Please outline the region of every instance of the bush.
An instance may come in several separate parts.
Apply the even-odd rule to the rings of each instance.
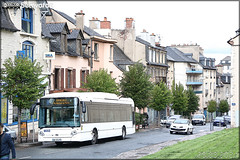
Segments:
[[[135,112],[135,124],[138,125],[142,124],[143,120],[143,115],[139,113]]]

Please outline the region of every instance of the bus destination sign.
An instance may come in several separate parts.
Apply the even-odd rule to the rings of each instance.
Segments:
[[[69,105],[73,104],[73,99],[68,99],[64,98],[66,99],[55,99],[55,102],[54,100],[53,105]]]

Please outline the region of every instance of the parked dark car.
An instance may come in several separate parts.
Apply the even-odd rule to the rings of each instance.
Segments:
[[[213,126],[226,126],[226,124],[227,126],[226,121],[224,121],[224,117],[217,117],[214,119]]]
[[[231,124],[231,116],[225,115],[227,116],[223,116],[227,124]]]

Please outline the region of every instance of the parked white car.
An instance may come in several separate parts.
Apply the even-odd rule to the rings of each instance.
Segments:
[[[205,115],[201,114],[195,114],[192,118],[192,123],[193,125],[197,124],[206,125],[206,122]]]
[[[13,141],[14,142],[17,138],[17,136],[16,131],[12,130],[8,127],[4,125],[3,132],[4,132],[10,135]]]
[[[173,122],[177,119],[180,119],[184,117],[180,115],[171,115],[173,116],[169,117],[166,123],[166,128],[169,128]]]
[[[174,133],[172,132],[178,133],[193,134],[193,126],[190,121],[189,119],[177,119],[171,124],[170,129],[170,134]]]

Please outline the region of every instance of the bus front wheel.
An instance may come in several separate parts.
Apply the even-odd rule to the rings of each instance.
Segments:
[[[126,128],[124,126],[122,129],[122,135],[121,139],[124,140],[126,137]]]
[[[92,133],[92,137],[91,144],[96,144],[98,139],[98,134],[95,128]]]

